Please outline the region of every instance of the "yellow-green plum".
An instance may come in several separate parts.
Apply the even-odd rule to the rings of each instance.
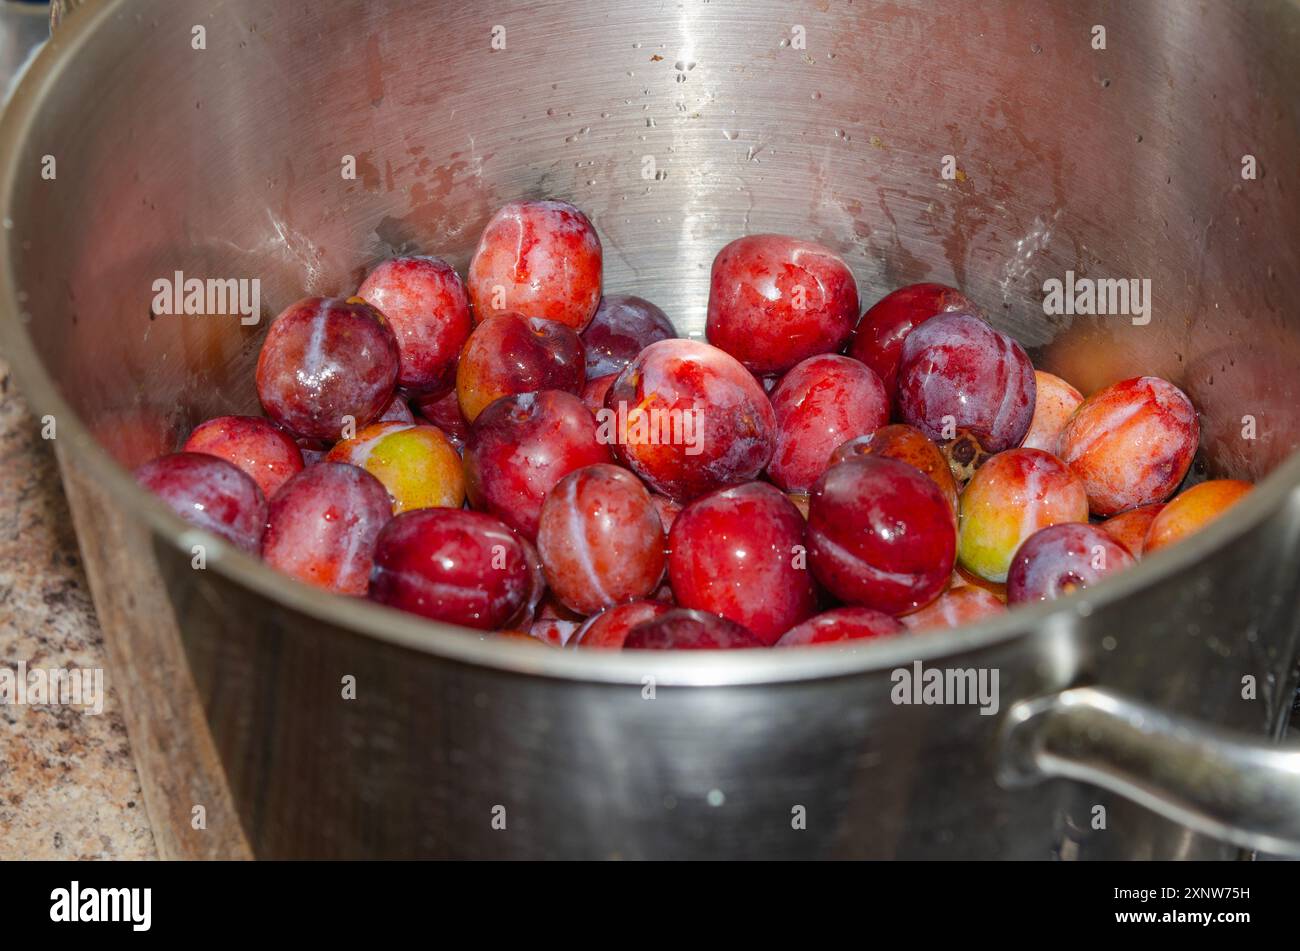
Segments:
[[[465,500],[465,481],[460,457],[447,437],[436,426],[414,425],[398,422],[382,422],[363,428],[355,437],[337,443],[326,457],[328,461],[346,463],[360,467],[375,476],[386,488],[391,498],[394,514],[416,509],[433,507],[460,508]]]
[[[1088,498],[1082,482],[1067,466],[1054,456],[1041,450],[1019,448],[1005,451],[992,457],[977,471],[960,498],[958,560],[963,567],[985,579],[1004,583],[1014,554],[1026,539],[1040,529],[1064,522],[1086,522],[1088,517]]]

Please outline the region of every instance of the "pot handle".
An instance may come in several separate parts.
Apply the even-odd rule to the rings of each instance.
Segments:
[[[1103,688],[1083,687],[1016,703],[1003,721],[1001,782],[1008,787],[1026,786],[1054,776],[1085,782],[1118,794],[1192,830],[1241,846],[1282,855],[1300,856],[1300,748],[1246,737],[1150,707]]]

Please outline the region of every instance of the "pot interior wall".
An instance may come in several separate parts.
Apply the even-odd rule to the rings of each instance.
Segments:
[[[1212,473],[1257,478],[1297,446],[1295,369],[1300,359],[1293,289],[1300,284],[1300,208],[1286,175],[1300,149],[1295,79],[1300,62],[1300,8],[1288,3],[797,4],[730,0],[673,4],[338,2],[311,4],[142,0],[111,5],[91,35],[69,31],[82,48],[64,68],[30,134],[7,212],[13,274],[37,350],[72,405],[115,456],[129,466],[171,447],[204,416],[257,409],[251,379],[261,335],[272,316],[302,294],[350,294],[369,264],[402,249],[443,255],[463,270],[487,215],[509,198],[552,196],[571,200],[592,215],[604,242],[606,287],[655,299],[685,333],[702,334],[710,262],[721,244],[745,232],[779,231],[828,243],[852,264],[865,304],[900,284],[928,279],[959,285],[1030,348],[1040,367],[1060,373],[1086,392],[1128,375],[1160,373],[1187,389],[1204,415],[1206,461]],[[1151,279],[1151,322],[1044,315],[1042,283],[1070,270],[1078,276]],[[185,277],[261,279],[262,323],[246,327],[233,317],[154,314],[154,281]],[[1244,415],[1256,417],[1258,439],[1241,439]],[[1243,155],[1255,155],[1258,177],[1242,179]],[[1106,49],[1092,48],[1095,24],[1106,26]],[[55,180],[40,177],[45,155],[57,161]],[[942,177],[946,155],[960,172]]]

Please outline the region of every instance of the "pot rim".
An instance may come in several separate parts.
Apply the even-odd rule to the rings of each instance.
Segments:
[[[640,685],[648,677],[665,686],[732,686],[801,681],[849,676],[968,653],[1059,627],[1136,594],[1213,554],[1300,498],[1300,451],[1293,452],[1225,516],[1178,544],[1139,561],[1137,565],[1101,585],[1052,602],[1019,607],[993,619],[951,630],[912,633],[856,644],[741,651],[630,652],[544,648],[414,616],[362,599],[330,594],[268,568],[261,561],[192,527],[135,483],[134,478],[99,445],[61,394],[38,357],[23,324],[31,319],[18,300],[13,264],[13,229],[0,228],[0,342],[35,416],[50,414],[59,422],[58,444],[67,450],[67,462],[77,464],[132,521],[142,520],[154,535],[185,553],[198,537],[208,546],[208,569],[280,606],[355,634],[449,660],[520,674],[589,682]],[[0,216],[10,220],[19,149],[45,98],[102,21],[120,14],[128,0],[105,0],[70,17],[33,60],[0,117]]]

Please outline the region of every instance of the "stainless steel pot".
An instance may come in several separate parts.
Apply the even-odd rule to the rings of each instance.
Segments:
[[[418,3],[109,0],[76,10],[33,66],[1,124],[0,339],[36,412],[51,415],[99,607],[121,663],[111,674],[131,708],[132,743],[160,778],[149,811],[188,818],[196,801],[229,818],[223,831],[176,834],[178,854],[213,854],[222,834],[262,856],[768,856],[1231,857],[1239,846],[1300,851],[1300,754],[1273,748],[1294,694],[1300,556],[1300,461],[1295,372],[1300,363],[1300,210],[1292,174],[1300,147],[1300,7],[1291,2],[955,3]],[[1186,388],[1203,414],[1208,471],[1263,481],[1229,517],[1101,587],[967,629],[900,638],[863,647],[703,656],[601,656],[502,643],[304,588],[234,551],[210,549],[206,571],[190,568],[192,533],[132,484],[125,468],[169,446],[206,415],[256,409],[251,376],[262,331],[231,318],[154,316],[152,282],[174,275],[261,279],[264,317],[304,293],[347,293],[367,265],[401,248],[420,248],[464,265],[487,214],[511,197],[567,197],[591,213],[606,247],[606,286],[656,299],[688,334],[702,331],[710,260],[722,243],[743,232],[780,231],[827,242],[852,263],[865,301],[921,278],[958,284],[1031,349],[1037,362],[1089,390],[1129,374],[1158,373]],[[1043,316],[1042,283],[1065,274],[1151,279],[1152,320]],[[892,670],[913,665],[999,671],[1000,711],[892,703]],[[212,744],[225,776],[195,766]],[[339,698],[345,676],[356,677],[357,699]]]

